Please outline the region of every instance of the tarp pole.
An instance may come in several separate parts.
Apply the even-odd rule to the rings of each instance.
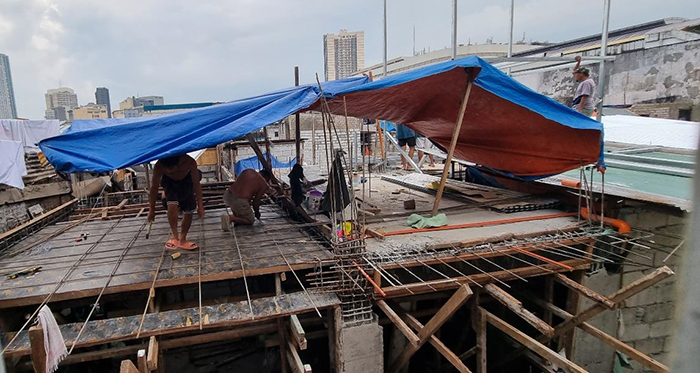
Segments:
[[[302,165],[301,139],[301,131],[300,114],[297,112],[295,115],[295,121],[296,125],[295,132],[296,157],[297,164]],[[295,86],[299,86],[299,67],[295,66],[294,70],[295,78]]]
[[[266,170],[270,173],[272,181],[279,186],[281,185],[272,172],[271,164],[266,160],[255,139],[253,135],[249,133],[246,137],[252,149],[265,170]]]
[[[464,96],[461,103],[460,109],[451,141],[450,147],[444,164],[443,171],[438,190],[436,195],[432,212],[432,216],[436,215],[438,211],[441,198],[443,194],[449,170],[449,166],[451,163],[461,128],[472,86],[471,72],[469,72],[467,76],[467,84]]]

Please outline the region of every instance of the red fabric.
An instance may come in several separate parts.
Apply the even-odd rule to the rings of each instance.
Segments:
[[[549,120],[536,113],[497,96],[473,84],[455,151],[455,157],[500,170],[507,171],[520,176],[533,176],[560,173],[586,164],[595,163],[600,153],[600,132],[596,130],[584,130],[571,128]],[[376,118],[406,125],[448,149],[455,126],[461,101],[466,88],[467,74],[464,69],[454,69],[447,72],[404,84],[378,90],[358,92],[336,97],[327,102],[333,114],[344,115],[344,97],[348,116],[360,118]],[[320,101],[310,109],[319,111]]]

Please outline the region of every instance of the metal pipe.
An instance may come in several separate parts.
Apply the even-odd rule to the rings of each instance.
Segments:
[[[457,0],[453,0],[452,3],[452,48],[451,59],[453,60],[457,58]]]
[[[601,59],[599,67],[598,95],[597,112],[596,120],[600,122],[602,117],[605,79],[605,58],[607,54],[607,46],[609,22],[610,12],[611,0],[604,0],[604,7],[603,22],[601,40],[601,51],[600,56],[604,59]]]
[[[384,37],[383,42],[384,40],[383,49],[383,70],[382,68],[383,73],[382,78],[386,78],[387,74],[387,56],[388,52],[387,33],[387,0],[383,0],[383,31]]]
[[[514,0],[511,0],[510,11],[509,32],[509,39],[507,56],[509,59],[512,57],[513,45],[513,36],[514,14]]]

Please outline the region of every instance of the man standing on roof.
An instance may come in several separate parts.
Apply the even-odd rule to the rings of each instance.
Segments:
[[[194,159],[186,154],[168,157],[158,160],[154,167],[154,171],[149,196],[149,208],[148,221],[153,221],[155,217],[155,204],[158,193],[159,186],[163,187],[167,201],[167,214],[172,236],[166,243],[166,249],[176,249],[193,250],[198,248],[195,243],[187,241],[187,234],[191,225],[193,211],[197,210],[200,219],[204,219],[204,211],[202,199],[202,191],[200,181],[202,176]],[[178,233],[179,212],[183,213],[182,224]]]
[[[396,132],[399,146],[403,149],[406,145],[408,148],[408,155],[412,160],[415,149],[416,143],[416,133],[411,129],[401,124],[396,124]],[[409,169],[407,160],[402,156],[402,167],[405,171]]]
[[[576,81],[580,82],[577,88],[574,96],[573,105],[574,109],[589,117],[592,115],[595,108],[596,88],[596,84],[590,76],[590,72],[588,68],[580,67],[581,57],[576,55],[575,59],[577,62],[574,68],[573,73]]]
[[[273,178],[269,171],[263,169],[258,172],[252,169],[246,169],[239,174],[236,180],[225,192],[223,196],[224,203],[232,210],[233,215],[225,214],[221,216],[221,226],[223,231],[229,231],[231,222],[238,224],[249,225],[253,225],[255,218],[260,219],[261,215],[259,209],[262,197],[268,190],[270,180]]]

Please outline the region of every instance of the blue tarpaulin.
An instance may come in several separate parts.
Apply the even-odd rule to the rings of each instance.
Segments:
[[[527,88],[478,57],[467,57],[424,67],[371,82],[362,77],[324,83],[323,89],[333,113],[343,115],[346,108],[349,116],[360,118],[376,118],[406,125],[429,138],[444,148],[449,148],[461,102],[469,80],[474,80],[455,150],[456,157],[520,176],[535,177],[558,173],[590,163],[601,162],[602,124]],[[69,172],[88,171],[107,171],[207,147],[240,137],[300,111],[320,110],[320,90],[314,85],[305,85],[237,101],[160,117],[143,118],[118,125],[76,131],[42,141],[39,145],[49,160],[59,171]]]
[[[169,115],[154,117],[126,118],[122,120],[111,120],[76,122],[76,128],[61,135],[41,142],[40,147],[51,163],[58,171],[69,172],[92,171],[105,172],[195,150],[211,147],[224,142],[238,138],[284,118],[300,110],[307,108],[317,100],[321,92],[316,85],[303,85],[250,98]],[[331,94],[368,81],[367,77],[358,77],[323,83],[323,90]]]
[[[263,167],[257,156],[253,156],[248,158],[237,161],[234,166],[234,171],[237,177],[243,170],[248,169],[261,170]],[[292,159],[291,161],[287,162],[283,162],[279,161],[276,157],[272,156],[270,158],[271,168],[292,168],[296,163],[296,159]]]

